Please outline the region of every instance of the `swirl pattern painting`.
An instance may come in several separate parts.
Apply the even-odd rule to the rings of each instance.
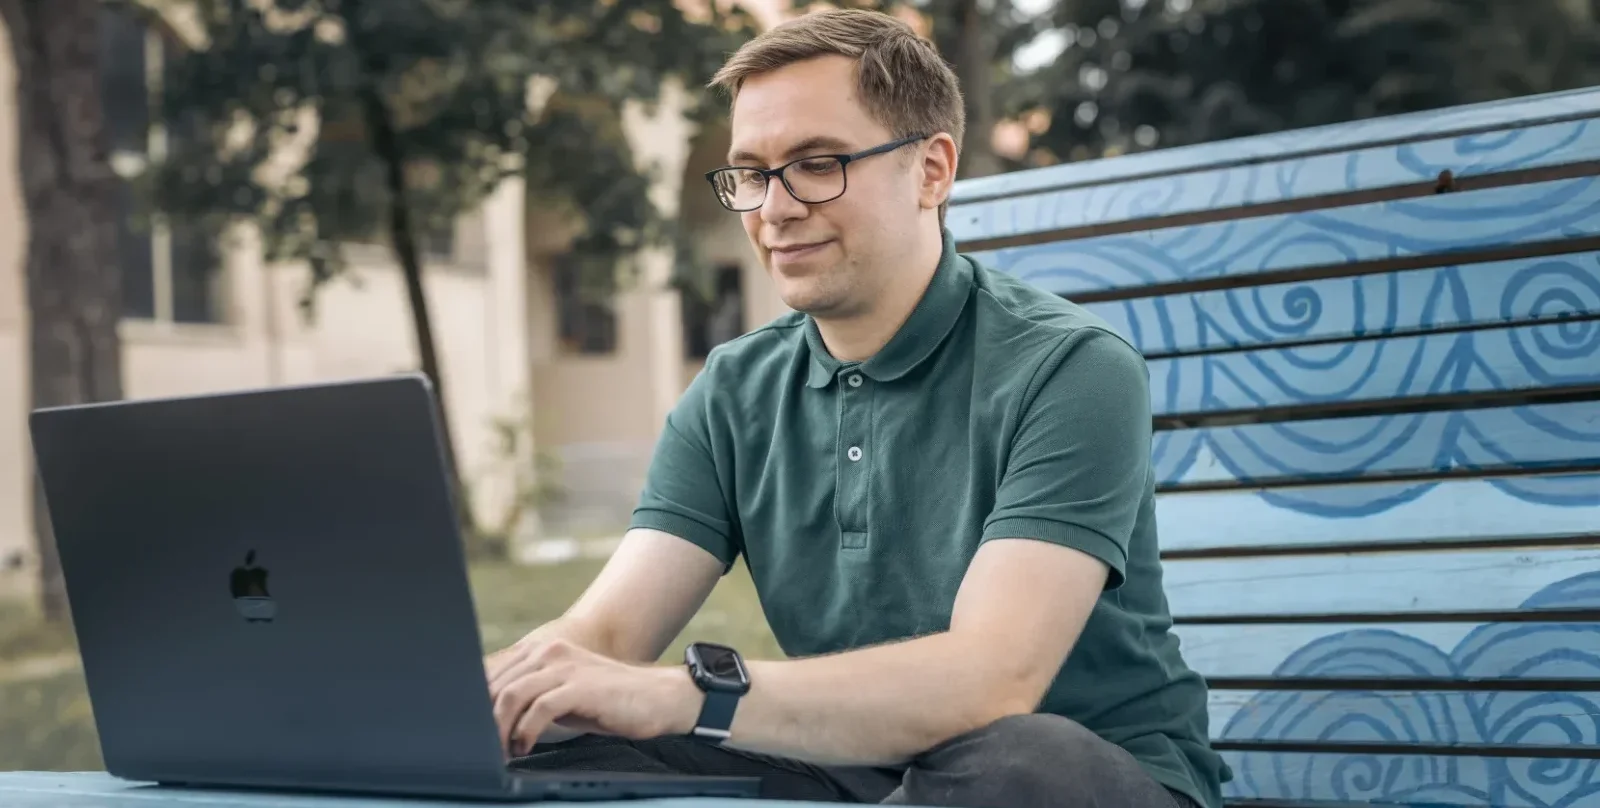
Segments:
[[[1090,307],[1150,358],[1152,409],[1158,417],[1555,388],[1582,389],[1600,385],[1600,252],[1590,251],[1216,290],[1092,303]],[[1600,235],[1600,177],[1583,178],[1012,248],[985,254],[997,268],[1058,292],[1123,289],[1228,276],[1243,284],[1256,273]],[[1561,461],[1600,459],[1600,422],[1588,413],[1525,408],[1489,416],[1480,412],[1410,413],[1346,423],[1285,421],[1250,430],[1162,430],[1156,434],[1153,453],[1158,479],[1170,484],[1221,473],[1243,483],[1263,477],[1349,478],[1383,470],[1398,457],[1431,458],[1426,470],[1458,472],[1469,468],[1530,467],[1513,453],[1562,443]],[[1569,148],[1591,124],[1460,137],[1449,146],[1389,148],[1393,164],[1421,177],[1466,154],[1497,171],[1527,165]],[[1280,489],[1262,494],[1281,507],[1342,518],[1372,513],[1425,494],[1432,484],[1421,482],[1398,494],[1391,489]],[[1495,482],[1503,491],[1532,502],[1571,506],[1596,501],[1592,479],[1509,477]],[[1305,173],[1280,165],[1285,189]]]
[[[1589,88],[1388,117],[1359,120],[1126,155],[1110,160],[1094,160],[963,180],[954,188],[951,222],[959,239],[982,238],[1010,234],[1003,228],[1020,216],[985,211],[993,203],[1040,197],[1057,189],[1135,186],[1147,177],[1166,182],[1181,175],[1218,176],[1239,168],[1255,171],[1227,184],[1299,196],[1326,193],[1329,186],[1314,184],[1313,177],[1327,177],[1341,191],[1428,180],[1439,170],[1449,168],[1458,176],[1471,176],[1495,170],[1563,162],[1558,144],[1580,142],[1583,129],[1573,129],[1600,112],[1600,90]],[[1233,200],[1214,187],[1202,199],[1207,207],[1219,207]],[[1274,201],[1258,192],[1249,202]],[[1198,189],[1223,184],[1192,182]]]
[[[1600,140],[1593,120],[1576,120],[1531,127],[1417,141],[1396,146],[1385,145],[1276,161],[1256,161],[1198,173],[1180,173],[960,205],[950,217],[952,231],[958,239],[994,238],[1208,210],[1253,205],[1396,185],[1434,182],[1443,170],[1461,177],[1584,161],[1600,157]]]
[[[1236,289],[1188,298],[1184,316],[1122,321],[1121,330],[1147,342],[1153,333],[1168,344],[1230,345],[1245,341],[1287,339],[1311,329],[1358,335],[1401,331],[1450,318],[1465,324],[1539,319],[1544,324],[1426,334],[1406,337],[1150,359],[1153,409],[1156,413],[1191,413],[1544,388],[1583,388],[1600,382],[1600,256],[1587,254],[1519,262],[1488,284],[1453,267],[1433,270],[1424,294],[1407,293],[1400,275],[1377,275],[1274,289]],[[1237,429],[1160,431],[1152,450],[1158,479],[1170,483],[1223,472],[1195,469],[1201,458],[1240,482],[1266,477],[1353,477],[1374,471],[1431,469],[1440,471],[1532,465],[1543,455],[1567,462],[1600,460],[1600,422],[1591,406],[1575,405],[1565,408],[1518,407],[1496,412],[1474,410],[1400,414],[1343,421],[1288,421]],[[1283,507],[1335,516],[1360,516],[1426,493],[1432,484],[1419,483],[1397,496],[1393,490],[1368,489],[1375,499],[1363,501],[1355,490],[1284,489],[1264,495]],[[1600,504],[1600,494],[1590,479],[1511,477],[1494,482],[1506,492],[1531,501],[1555,505]],[[1156,313],[1127,306],[1129,316]],[[1176,324],[1193,330],[1177,335]]]
[[[974,253],[981,263],[1058,294],[1069,295],[1251,276],[1271,272],[1429,255],[1442,255],[1535,242],[1584,238],[1600,233],[1600,181],[1591,176],[1532,184],[1151,230],[1029,245]]]
[[[1265,692],[1241,709],[1214,737],[1255,739],[1294,738],[1330,742],[1376,742],[1391,744],[1600,746],[1600,693],[1490,692],[1427,696],[1355,690],[1331,693]],[[1434,802],[1444,804],[1577,808],[1600,804],[1600,760],[1422,756],[1321,753],[1235,756],[1229,796],[1388,802]],[[1380,629],[1359,629],[1332,635],[1303,647],[1281,664],[1275,675],[1300,677],[1509,678],[1600,679],[1600,623],[1497,623],[1479,627],[1448,652],[1404,633]],[[1524,602],[1524,608],[1600,608],[1599,570],[1549,586]]]

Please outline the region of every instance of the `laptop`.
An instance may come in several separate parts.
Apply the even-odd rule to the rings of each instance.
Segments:
[[[403,796],[516,801],[704,796],[757,797],[759,779],[509,769],[492,714],[481,643],[431,387],[419,373],[379,378],[221,394],[41,409],[29,418],[33,444],[55,534],[107,772],[127,780],[186,786],[349,792]]]

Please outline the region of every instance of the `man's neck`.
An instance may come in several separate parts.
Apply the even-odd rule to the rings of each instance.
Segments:
[[[942,237],[930,243],[924,239],[916,254],[907,258],[907,273],[885,288],[868,309],[852,317],[836,319],[815,318],[820,336],[832,357],[843,362],[858,362],[867,360],[880,351],[902,327],[922,298],[936,272],[942,255],[943,244]]]

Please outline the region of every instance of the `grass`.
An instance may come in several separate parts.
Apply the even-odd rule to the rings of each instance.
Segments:
[[[15,599],[0,599],[0,668],[4,667],[7,661],[62,654],[76,651],[75,639],[69,627],[47,623],[37,618],[32,601],[26,602]]]
[[[0,740],[0,771],[82,771],[103,769],[91,710],[70,630],[43,624],[25,604],[0,600]],[[485,651],[504,647],[538,625],[557,616],[597,574],[603,561],[583,560],[548,566],[483,565],[473,568],[472,581]],[[746,570],[741,564],[719,584],[706,604],[662,658],[666,661],[681,659],[684,646],[692,639],[731,644],[753,658],[782,656],[765,621]]]

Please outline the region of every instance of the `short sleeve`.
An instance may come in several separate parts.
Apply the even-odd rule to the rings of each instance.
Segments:
[[[1148,371],[1142,356],[1114,333],[1088,327],[1068,334],[1036,373],[1017,424],[997,492],[996,503],[984,526],[983,539],[1012,538],[1038,539],[1070,547],[1103,561],[1110,569],[1106,589],[1115,589],[1123,584],[1130,540],[1142,507],[1151,493],[1150,461],[1152,426]]]
[[[685,539],[710,553],[730,569],[739,554],[740,543],[736,523],[724,494],[724,485],[712,448],[710,417],[707,405],[711,386],[711,364],[708,360],[707,368],[698,374],[668,416],[654,448],[638,503],[632,515],[630,527],[654,529]]]

